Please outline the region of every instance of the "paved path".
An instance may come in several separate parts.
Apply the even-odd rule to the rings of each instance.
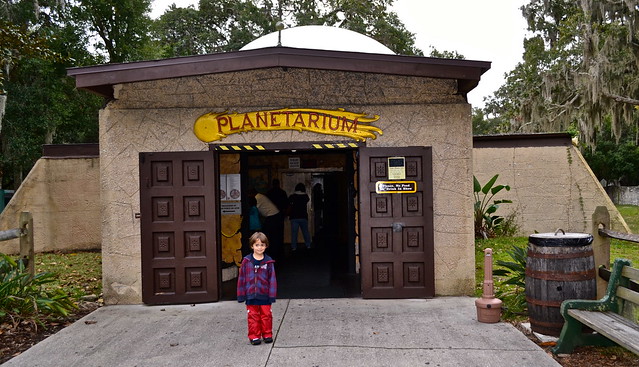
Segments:
[[[487,324],[477,322],[473,297],[441,297],[425,300],[306,299],[278,300],[273,307],[275,340],[273,344],[250,345],[246,336],[245,306],[234,301],[204,304],[168,306],[149,306],[137,305],[107,306],[99,309],[4,364],[8,367],[17,366],[138,366],[278,366],[502,366],[560,366],[550,356],[508,323]]]

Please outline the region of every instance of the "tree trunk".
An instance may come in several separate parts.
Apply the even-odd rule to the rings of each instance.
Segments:
[[[1,131],[2,133],[2,124],[5,113],[6,104],[7,96],[6,94],[0,94],[0,137],[2,136]],[[2,189],[2,179],[3,175],[2,170],[0,167],[0,189]],[[4,200],[3,198],[0,199]]]
[[[0,94],[0,133],[2,130],[2,124],[5,112],[7,96],[6,94]]]

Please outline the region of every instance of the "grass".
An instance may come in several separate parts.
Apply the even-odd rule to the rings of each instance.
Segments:
[[[611,262],[617,258],[625,258],[631,260],[634,266],[639,267],[639,243],[635,243],[621,240],[611,239]],[[639,233],[639,206],[631,205],[617,205],[617,208],[626,222],[629,228],[632,233]]]
[[[639,206],[633,205],[617,205],[617,208],[629,227],[632,233],[639,233]]]
[[[101,252],[74,252],[72,253],[39,253],[35,255],[35,263],[36,273],[45,272],[52,272],[58,275],[57,280],[47,286],[55,288],[62,288],[75,300],[79,300],[82,296],[94,295],[99,296],[102,292],[102,277]]]

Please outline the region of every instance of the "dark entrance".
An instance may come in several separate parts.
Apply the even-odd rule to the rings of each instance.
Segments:
[[[143,302],[147,304],[173,304],[217,301],[219,297],[219,256],[217,234],[217,171],[214,152],[178,152],[140,153],[140,185],[142,280]]]
[[[316,179],[321,179],[323,191],[323,210],[313,209],[313,217],[308,221],[316,221],[314,230],[312,250],[307,251],[298,245],[299,250],[282,259],[277,267],[279,291],[281,298],[330,298],[357,297],[361,295],[361,289],[359,275],[355,273],[355,243],[354,202],[356,194],[353,190],[353,171],[347,168],[346,172],[335,172],[322,174]],[[321,216],[321,221],[317,221],[317,216]],[[352,161],[346,165],[352,167]]]
[[[307,143],[304,150],[285,144],[260,151],[253,149],[239,153],[243,189],[242,212],[248,212],[249,193],[252,187],[264,192],[269,188],[273,179],[278,179],[288,195],[292,194],[297,183],[304,183],[310,199],[309,208],[309,223],[312,239],[312,248],[306,251],[301,234],[298,240],[298,250],[293,252],[290,245],[291,237],[289,219],[285,219],[283,251],[276,258],[276,267],[278,283],[278,298],[333,298],[361,296],[361,288],[355,264],[355,219],[356,213],[355,208],[356,194],[354,186],[356,174],[355,166],[356,148],[309,149],[312,143]],[[223,298],[230,299],[235,297],[235,280],[225,282]],[[242,233],[243,245],[242,249],[243,255],[250,253],[247,241],[251,233],[244,223]]]

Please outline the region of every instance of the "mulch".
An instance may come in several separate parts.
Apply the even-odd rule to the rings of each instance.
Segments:
[[[31,322],[23,322],[16,325],[5,322],[0,324],[0,365],[14,357],[19,355],[34,345],[59,331],[100,307],[100,304],[96,302],[83,302],[78,306],[78,310],[74,314],[64,318],[53,319],[44,321],[44,325],[38,325]]]
[[[563,367],[581,367],[586,366],[609,367],[634,367],[639,366],[639,356],[621,347],[594,347],[590,346],[578,347],[570,354],[565,354],[555,355],[551,352],[551,348],[555,346],[556,342],[544,342],[540,340],[531,332],[519,323],[513,323],[515,327],[527,336],[530,340],[534,342]]]

